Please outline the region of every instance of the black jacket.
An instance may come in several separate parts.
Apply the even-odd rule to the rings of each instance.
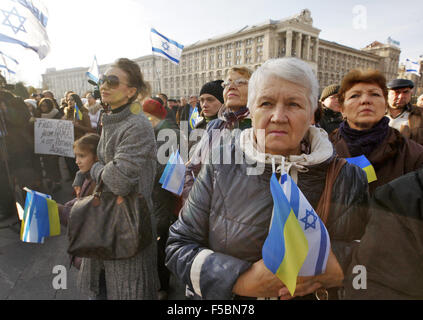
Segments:
[[[360,245],[354,252],[352,261],[345,278],[345,290],[347,299],[423,299],[423,168],[396,179],[377,189],[370,203],[369,220],[365,233],[361,240]],[[362,266],[366,267],[367,288],[362,290],[353,287],[354,280],[361,285],[362,272],[354,271],[355,266]]]
[[[180,112],[179,121],[189,121],[190,110],[191,106],[188,104],[183,107],[182,108]],[[197,103],[198,113],[200,114],[202,110],[199,103],[198,105]]]
[[[177,222],[172,225],[166,251],[166,266],[184,283],[204,299],[231,299],[233,286],[240,275],[248,269],[253,263],[262,259],[262,247],[267,236],[272,215],[273,201],[270,190],[271,166],[266,165],[265,172],[260,175],[247,175],[247,170],[250,166],[245,164],[211,164],[203,165]],[[327,225],[333,251],[344,270],[349,266],[353,240],[360,239],[363,232],[368,201],[367,181],[364,171],[355,166],[346,164],[340,173],[333,187],[331,210]],[[308,167],[309,171],[298,175],[298,185],[313,207],[316,208],[325,184],[326,171],[333,157],[322,164]],[[232,143],[232,156],[235,157],[235,147]]]
[[[322,116],[319,122],[319,126],[325,130],[328,134],[331,134],[334,130],[338,129],[343,120],[342,114],[340,112],[336,112],[328,108],[323,108],[322,112]]]

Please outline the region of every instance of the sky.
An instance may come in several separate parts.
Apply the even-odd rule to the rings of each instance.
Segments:
[[[35,53],[27,50],[23,53],[19,50],[20,63],[16,79],[37,87],[41,87],[41,76],[49,67],[59,70],[77,67],[90,67],[95,54],[99,64],[108,64],[120,57],[134,59],[151,53],[149,30],[153,27],[166,36],[186,46],[196,42],[237,30],[247,25],[259,24],[269,19],[278,20],[298,14],[303,9],[310,9],[313,20],[313,26],[321,30],[320,38],[355,48],[360,49],[375,41],[386,43],[388,37],[400,42],[401,53],[400,62],[407,58],[416,59],[423,53],[423,0],[409,0],[405,2],[386,0],[348,0],[344,1],[320,0],[215,0],[211,1],[196,0],[42,0],[48,10],[49,18],[47,29],[52,51],[41,62]]]

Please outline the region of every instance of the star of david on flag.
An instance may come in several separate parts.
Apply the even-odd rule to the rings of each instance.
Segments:
[[[36,52],[41,60],[46,57],[50,50],[50,44],[47,33],[46,28],[48,20],[48,16],[47,9],[40,0],[1,0],[0,5],[0,42],[5,42],[13,45],[17,45]]]
[[[152,48],[153,55],[157,55],[165,58],[175,64],[179,64],[182,53],[184,46],[158,32],[155,28],[151,28],[150,36],[151,40]]]
[[[310,204],[296,184],[288,174],[282,174],[279,182],[275,173],[272,176],[270,184],[274,205],[271,223],[268,236],[262,248],[262,254],[263,260],[267,268],[275,274],[285,285],[293,296],[294,295],[298,276],[312,276],[321,274],[325,272],[330,249],[330,239],[326,228]]]

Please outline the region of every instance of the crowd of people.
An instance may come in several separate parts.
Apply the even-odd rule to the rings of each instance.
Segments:
[[[72,257],[72,264],[79,269],[78,287],[92,299],[167,299],[171,273],[185,285],[187,299],[319,299],[323,297],[331,299],[423,299],[423,205],[423,96],[418,97],[416,106],[411,104],[414,82],[406,79],[386,79],[378,70],[350,70],[340,83],[327,86],[320,94],[318,81],[311,67],[304,61],[294,58],[270,59],[253,72],[245,67],[231,67],[225,79],[205,83],[199,93],[188,98],[170,99],[163,93],[152,96],[150,85],[145,81],[138,65],[129,59],[120,58],[99,79],[100,100],[92,91],[82,97],[72,91],[66,92],[59,104],[49,90],[23,101],[5,90],[0,90],[1,139],[7,142],[1,152],[1,211],[12,210],[16,185],[51,194],[63,187],[59,165],[60,155],[34,155],[33,125],[36,118],[42,118],[73,121],[75,158],[64,157],[73,184],[68,196],[73,199],[59,207],[61,223],[68,226],[72,208],[78,200],[92,194],[101,183],[104,191],[120,197],[137,194],[147,201],[149,211],[144,213],[137,196],[131,208],[144,217],[142,244],[136,254],[124,259],[101,260],[88,257]],[[292,297],[283,282],[265,266],[262,256],[262,248],[270,229],[273,207],[270,180],[274,173],[279,179],[284,172],[289,174],[325,224],[332,242],[325,272],[311,277],[298,277],[296,293]],[[184,144],[188,145],[183,191],[178,195],[163,189],[160,181],[170,155]],[[362,168],[343,160],[364,155],[375,171],[376,179],[370,180]],[[367,274],[365,291],[354,287],[354,267],[358,265],[365,266]],[[176,139],[162,140],[164,131]]]

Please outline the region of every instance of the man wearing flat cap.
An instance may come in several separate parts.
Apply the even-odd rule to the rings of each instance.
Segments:
[[[324,129],[328,134],[339,128],[339,126],[343,120],[343,117],[341,111],[341,107],[338,100],[338,93],[341,86],[337,84],[333,84],[323,89],[320,99],[320,102],[322,106],[322,114],[321,118],[319,122],[320,127]]]
[[[417,142],[418,143],[423,145],[423,110],[415,106],[412,106],[410,102],[412,97],[412,90],[414,87],[413,81],[406,79],[395,79],[390,81],[387,86],[389,90],[388,97],[388,112],[387,116],[391,119],[389,125],[401,132],[404,136]]]

